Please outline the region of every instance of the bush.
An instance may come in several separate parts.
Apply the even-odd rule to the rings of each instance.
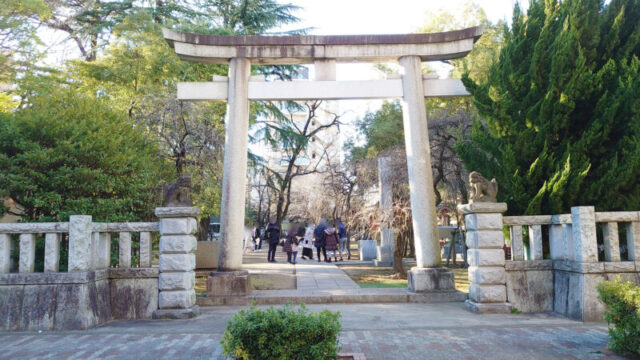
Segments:
[[[599,299],[606,305],[608,309],[605,313],[604,318],[610,324],[614,323],[615,327],[609,329],[609,335],[611,339],[609,346],[610,349],[621,354],[635,356],[640,356],[640,287],[631,282],[621,282],[618,277],[616,281],[600,283],[597,287],[599,294]]]
[[[232,356],[242,359],[336,359],[339,348],[338,337],[341,325],[339,312],[334,313],[327,310],[318,313],[310,311],[303,304],[296,310],[290,303],[279,309],[271,307],[265,310],[257,309],[254,304],[248,309],[242,310],[231,318],[223,336],[222,343],[225,355]]]

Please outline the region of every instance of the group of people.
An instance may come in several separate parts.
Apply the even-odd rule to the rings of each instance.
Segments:
[[[337,261],[339,254],[340,261],[344,261],[343,252],[347,254],[347,260],[351,259],[349,239],[346,226],[340,219],[330,222],[323,220],[316,226],[312,224],[299,224],[291,223],[288,225],[286,233],[281,230],[276,220],[272,218],[261,237],[262,233],[258,227],[254,235],[254,242],[258,243],[255,248],[260,249],[263,238],[267,241],[269,246],[268,253],[268,262],[276,262],[275,257],[277,247],[281,242],[282,235],[285,234],[283,246],[284,250],[287,254],[287,261],[292,264],[296,264],[296,261],[299,250],[302,249],[301,259],[313,260],[313,247],[316,248],[318,262],[322,261],[321,255],[326,262]]]

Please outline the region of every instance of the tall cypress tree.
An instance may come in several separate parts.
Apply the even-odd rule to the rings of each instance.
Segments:
[[[467,168],[497,179],[500,185],[499,200],[508,202],[510,214],[555,214],[569,211],[571,206],[594,205],[600,210],[637,210],[640,206],[640,59],[640,0],[613,0],[607,4],[600,0],[532,0],[526,15],[516,6],[511,27],[504,30],[504,43],[498,61],[492,66],[486,83],[476,83],[466,75],[463,80],[484,120],[478,120],[474,125],[471,137],[458,145],[458,151]]]

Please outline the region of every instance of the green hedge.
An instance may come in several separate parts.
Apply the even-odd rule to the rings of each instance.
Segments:
[[[334,313],[327,310],[318,313],[310,311],[303,305],[296,309],[290,303],[281,308],[259,309],[254,305],[237,313],[230,319],[221,342],[224,350],[225,355],[243,359],[294,359],[298,360],[311,359],[336,359],[339,348],[338,337],[341,325],[339,312]]]
[[[605,320],[610,324],[614,324],[614,327],[609,329],[609,335],[611,339],[609,346],[610,349],[618,353],[635,357],[640,357],[640,287],[631,282],[621,282],[619,278],[612,282],[607,281],[598,285],[599,298],[608,308],[604,316]]]

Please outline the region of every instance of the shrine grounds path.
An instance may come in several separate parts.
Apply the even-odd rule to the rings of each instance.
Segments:
[[[465,311],[463,303],[437,303],[433,304],[402,303],[398,304],[348,304],[308,305],[310,309],[316,311],[324,309],[341,312],[343,328],[340,337],[343,353],[364,353],[367,359],[612,359],[618,358],[606,349],[608,340],[606,323],[583,323],[543,314],[476,315]],[[199,318],[189,320],[115,321],[100,327],[84,331],[44,332],[40,333],[0,333],[0,359],[207,359],[223,359],[220,341],[228,319],[243,307],[204,307]]]

